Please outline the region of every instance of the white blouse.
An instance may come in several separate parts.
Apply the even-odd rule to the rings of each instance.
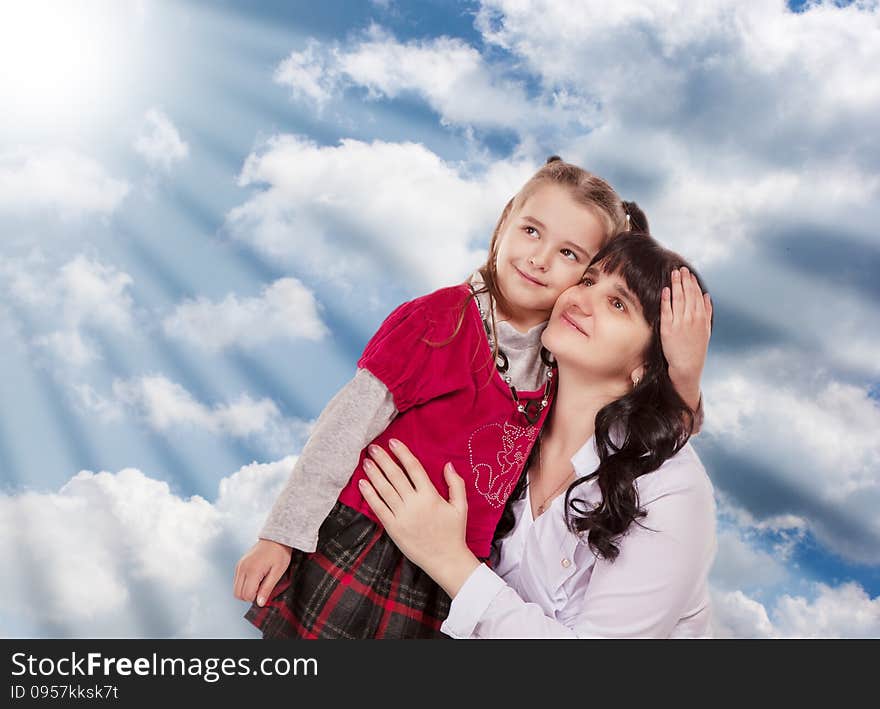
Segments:
[[[618,540],[619,556],[613,563],[594,556],[586,541],[568,530],[564,518],[564,494],[557,496],[544,514],[533,520],[528,497],[514,503],[515,527],[502,543],[500,562],[494,572],[484,564],[475,569],[452,601],[450,612],[440,630],[453,638],[539,638],[710,637],[708,576],[716,551],[715,508],[712,485],[695,451],[689,444],[657,470],[636,479],[639,502],[648,515],[631,524],[623,538]],[[592,474],[599,464],[593,437],[571,459],[577,476]],[[595,503],[602,497],[595,479],[576,488],[576,496]]]

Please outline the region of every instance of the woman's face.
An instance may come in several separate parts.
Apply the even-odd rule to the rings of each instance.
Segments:
[[[642,378],[641,370],[653,330],[643,315],[641,304],[620,275],[603,273],[600,268],[592,267],[587,271],[582,283],[568,288],[558,298],[542,338],[543,345],[554,355],[560,366],[577,370],[590,379],[617,382],[628,387],[634,378]]]

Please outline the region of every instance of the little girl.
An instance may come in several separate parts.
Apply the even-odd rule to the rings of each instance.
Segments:
[[[580,280],[590,260],[612,235],[629,227],[630,211],[606,181],[553,156],[506,205],[492,235],[487,263],[463,285],[444,288],[401,305],[386,319],[364,350],[355,377],[326,406],[260,533],[260,541],[238,562],[234,583],[235,597],[254,602],[245,617],[269,637],[338,638],[399,638],[436,637],[449,608],[449,597],[432,579],[405,558],[384,531],[358,489],[369,448],[403,439],[429,470],[439,471],[450,460],[467,481],[468,516],[466,542],[477,558],[488,558],[494,530],[544,421],[553,393],[553,367],[539,339],[558,295]],[[441,473],[432,482],[444,496],[448,490]]]

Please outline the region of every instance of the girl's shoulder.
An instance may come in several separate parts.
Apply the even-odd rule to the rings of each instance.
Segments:
[[[391,313],[383,324],[383,328],[398,327],[406,322],[409,327],[417,327],[424,335],[430,337],[446,333],[445,337],[453,330],[458,331],[460,323],[467,323],[466,310],[471,294],[468,284],[460,284],[454,286],[444,287],[401,304]]]
[[[470,287],[464,283],[453,286],[444,287],[427,294],[418,297],[404,304],[414,311],[445,313],[448,309],[460,309],[470,296]]]

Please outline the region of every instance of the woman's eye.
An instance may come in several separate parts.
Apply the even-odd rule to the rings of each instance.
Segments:
[[[535,237],[539,236],[538,232],[536,228],[531,226],[526,226],[525,225],[524,230],[529,236]]]
[[[586,277],[581,281],[581,285],[587,286],[588,287],[593,285],[593,281],[590,277]]]
[[[622,312],[626,311],[625,304],[620,300],[616,298],[612,300],[612,304],[614,308]]]
[[[565,258],[570,260],[577,261],[579,260],[576,253],[570,249],[565,248],[560,251]]]

